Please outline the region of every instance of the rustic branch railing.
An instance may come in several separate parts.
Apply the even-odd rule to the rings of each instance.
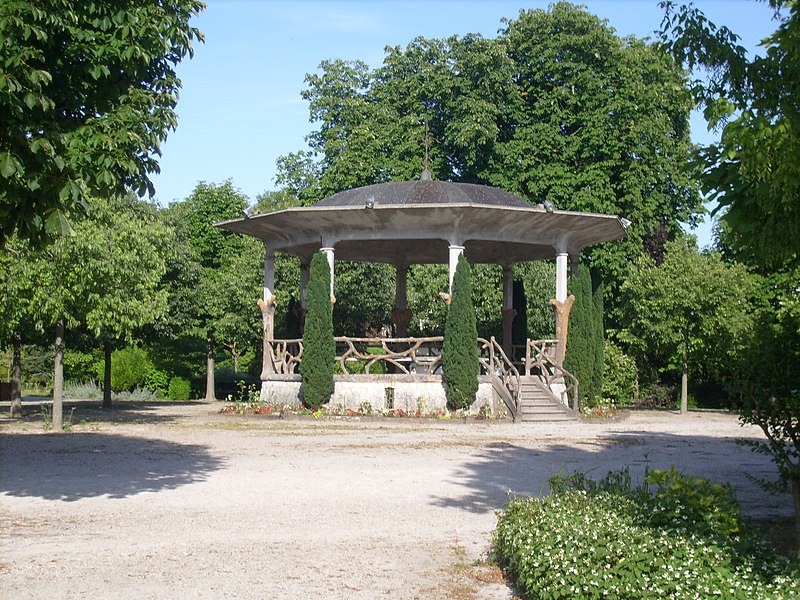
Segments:
[[[287,340],[274,340],[268,341],[269,348],[271,348],[273,372],[277,374],[286,375],[297,373],[297,368],[301,361],[304,347],[302,339],[289,339]]]
[[[501,346],[493,336],[488,340],[478,337],[479,361],[483,374],[491,376],[493,386],[505,403],[514,418],[516,418],[519,404],[520,375],[518,370],[506,355]]]
[[[336,337],[336,361],[342,374],[376,374],[390,372],[402,374],[432,375],[441,373],[443,336],[416,338],[366,338]],[[492,337],[488,340],[481,338],[477,340],[481,374],[492,376],[494,385],[511,412],[515,414],[517,410],[521,376],[538,376],[555,394],[560,387],[561,401],[577,410],[578,405],[578,381],[572,374],[554,364],[556,340],[529,340],[525,347],[524,361],[516,361],[522,366],[521,371],[505,354],[496,339]],[[303,339],[285,340],[273,340],[268,343],[271,350],[273,373],[280,375],[296,374],[303,355]]]
[[[440,336],[433,337],[409,338],[366,338],[336,337],[336,360],[342,373],[357,373],[371,374],[372,367],[377,364],[383,365],[383,372],[392,372],[406,374],[435,374],[441,368],[441,352],[444,338]]]
[[[525,351],[525,359],[523,370],[524,376],[535,376],[540,378],[550,390],[557,394],[558,387],[564,387],[560,393],[562,402],[574,410],[579,410],[579,383],[576,377],[558,365],[554,359],[557,340],[528,340]]]

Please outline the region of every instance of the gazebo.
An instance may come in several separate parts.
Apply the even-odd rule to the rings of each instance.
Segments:
[[[346,190],[326,198],[309,207],[295,207],[219,222],[218,227],[258,238],[265,243],[263,298],[259,299],[263,317],[264,344],[261,398],[300,403],[303,385],[297,368],[302,358],[302,340],[274,340],[273,319],[275,309],[274,254],[279,251],[300,258],[300,314],[304,314],[311,256],[318,251],[325,253],[331,269],[331,302],[335,302],[335,260],[387,263],[396,268],[396,297],[391,316],[396,335],[390,338],[336,338],[339,373],[330,405],[354,409],[366,402],[375,409],[417,410],[422,403],[428,411],[444,408],[446,398],[441,378],[441,337],[415,338],[407,336],[407,326],[412,316],[406,302],[407,268],[415,264],[449,264],[450,288],[458,259],[462,252],[471,263],[499,264],[503,270],[503,336],[501,344],[493,338],[476,340],[480,355],[481,372],[474,410],[486,404],[496,412],[508,411],[515,420],[575,418],[578,407],[578,383],[563,367],[571,300],[567,296],[567,276],[570,261],[576,267],[580,252],[588,246],[625,237],[627,222],[616,216],[558,210],[549,202],[534,205],[508,192],[490,186],[432,180],[426,168],[419,180],[383,183]],[[516,263],[556,258],[555,298],[551,300],[556,312],[556,340],[527,340],[524,348],[511,347],[511,327],[514,316],[512,267]],[[450,289],[440,294],[448,302]]]

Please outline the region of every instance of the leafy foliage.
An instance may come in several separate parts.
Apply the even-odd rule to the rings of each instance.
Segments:
[[[383,64],[372,71],[363,62],[323,61],[317,73],[308,75],[303,98],[309,101],[310,118],[319,127],[308,136],[309,149],[280,159],[278,181],[306,204],[346,188],[419,176],[424,148],[423,123],[428,123],[433,142],[430,152],[430,170],[435,179],[495,185],[535,202],[551,200],[560,208],[621,214],[632,220],[629,239],[589,251],[591,264],[613,290],[618,286],[647,232],[663,221],[674,236],[680,221],[694,221],[700,198],[684,167],[690,150],[688,122],[691,98],[680,70],[665,53],[634,38],[620,39],[604,22],[579,7],[560,1],[546,10],[523,11],[493,40],[474,35],[441,39],[416,38],[404,48],[388,47]]]
[[[17,230],[19,237],[40,244],[71,230],[66,218],[77,209],[82,209],[97,196],[121,195],[131,188],[142,194],[155,192],[148,176],[159,171],[156,156],[160,154],[160,144],[177,125],[175,110],[180,81],[173,70],[183,57],[192,54],[192,42],[203,37],[188,21],[205,6],[196,0],[139,0],[125,4],[68,0],[11,0],[0,3],[0,55],[4,56],[0,72],[0,246]]]
[[[300,368],[303,381],[303,401],[309,408],[316,409],[329,400],[334,390],[333,374],[335,363],[335,348],[330,291],[331,274],[327,258],[323,253],[318,252],[313,255],[310,267],[309,281],[307,286],[308,304],[308,312],[306,316],[304,336],[304,350]]]
[[[177,376],[170,379],[168,390],[168,399],[175,401],[187,401],[190,399],[191,391],[190,381],[182,377]]]
[[[578,275],[570,278],[570,293],[575,295],[576,299],[571,311],[566,355],[564,368],[575,376],[579,381],[581,396],[589,406],[595,405],[602,390],[603,349],[604,337],[602,306],[602,299],[597,297],[603,293],[602,286],[592,293],[592,279],[588,269],[580,267]]]
[[[697,75],[693,83],[694,96],[703,109],[709,128],[722,129],[720,141],[699,149],[697,159],[702,171],[703,190],[720,203],[723,218],[734,234],[735,243],[743,254],[760,265],[773,268],[787,263],[794,268],[800,260],[800,96],[800,65],[796,59],[800,50],[800,6],[789,0],[769,0],[769,4],[775,11],[778,28],[762,42],[765,52],[749,59],[736,34],[725,27],[717,27],[691,4],[677,7],[671,2],[661,2],[665,14],[660,34],[665,47],[682,64]]]
[[[602,389],[602,398],[604,402],[610,402],[618,406],[626,405],[633,403],[637,376],[637,368],[633,358],[625,354],[619,346],[610,340],[606,340],[604,347],[604,364]]]
[[[730,598],[775,598],[796,597],[800,591],[800,573],[784,559],[777,557],[759,540],[742,533],[738,506],[731,490],[724,486],[669,470],[648,472],[644,485],[634,485],[627,471],[611,472],[601,481],[592,481],[581,473],[551,478],[551,496],[512,500],[500,517],[494,535],[495,553],[501,564],[512,573],[521,589],[530,597],[541,598],[607,597],[626,598],[646,598],[655,597],[688,598],[720,596]]]
[[[452,298],[447,315],[442,353],[443,375],[449,408],[457,410],[470,408],[478,388],[479,363],[477,345],[477,326],[474,306],[472,300],[471,268],[467,260],[462,253],[459,257],[453,281]]]
[[[111,387],[114,392],[130,391],[137,387],[145,387],[146,379],[152,367],[148,354],[144,349],[134,346],[128,347],[116,350],[112,353],[111,370]],[[96,376],[101,382],[103,378],[102,369]],[[155,392],[155,389],[148,387],[150,391]]]
[[[734,359],[743,348],[751,321],[751,315],[756,298],[756,279],[741,264],[725,264],[718,254],[700,254],[689,238],[668,243],[664,261],[659,267],[648,257],[642,257],[622,288],[623,300],[630,308],[621,337],[644,362],[661,366],[662,370],[680,373],[691,370],[697,375],[721,378],[730,372]]]

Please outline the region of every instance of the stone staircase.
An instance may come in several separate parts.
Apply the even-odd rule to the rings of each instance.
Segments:
[[[518,420],[525,422],[539,422],[574,421],[580,418],[578,413],[560,402],[556,396],[536,377],[520,377],[520,384]]]

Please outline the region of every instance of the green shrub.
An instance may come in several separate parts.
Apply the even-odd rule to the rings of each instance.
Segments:
[[[169,381],[168,392],[167,394],[169,399],[175,401],[188,401],[190,398],[191,390],[190,381],[182,377],[176,376]]]
[[[737,598],[787,598],[800,596],[800,573],[787,561],[771,553],[761,541],[739,533],[739,511],[730,488],[670,471],[650,471],[644,485],[633,485],[627,471],[613,473],[597,483],[580,474],[551,479],[552,494],[543,498],[513,499],[499,519],[494,535],[495,557],[516,579],[518,585],[530,598],[701,598],[714,597]]]
[[[626,354],[615,344],[607,339],[605,343],[602,394],[603,400],[619,406],[630,405],[634,401],[637,372],[635,360]]]
[[[443,379],[446,385],[447,402],[450,408],[456,410],[464,410],[469,408],[474,400],[478,387],[479,362],[477,344],[477,325],[475,309],[472,299],[471,270],[468,262],[462,253],[459,257],[453,281],[452,298],[445,322],[445,333],[442,353]]]
[[[134,346],[130,346],[112,351],[111,370],[111,388],[113,392],[130,391],[137,387],[143,387],[148,373],[152,367],[148,354],[144,349]],[[98,365],[97,379],[102,382],[104,378],[104,366],[101,361]]]
[[[144,386],[156,394],[157,396],[162,398],[167,396],[170,380],[170,374],[150,364],[144,380]]]
[[[309,408],[316,409],[329,400],[334,390],[335,343],[333,332],[332,307],[330,295],[331,274],[326,255],[318,251],[312,258],[307,289],[308,309],[306,316],[303,342],[304,348],[300,369],[303,381],[303,401]]]
[[[675,387],[659,383],[655,383],[646,387],[640,397],[639,406],[650,408],[676,408],[676,396]]]
[[[88,352],[82,352],[65,348],[63,355],[63,359],[64,375],[65,379],[76,382],[84,382],[91,381],[97,377],[98,369],[102,369],[102,360],[93,354]]]

